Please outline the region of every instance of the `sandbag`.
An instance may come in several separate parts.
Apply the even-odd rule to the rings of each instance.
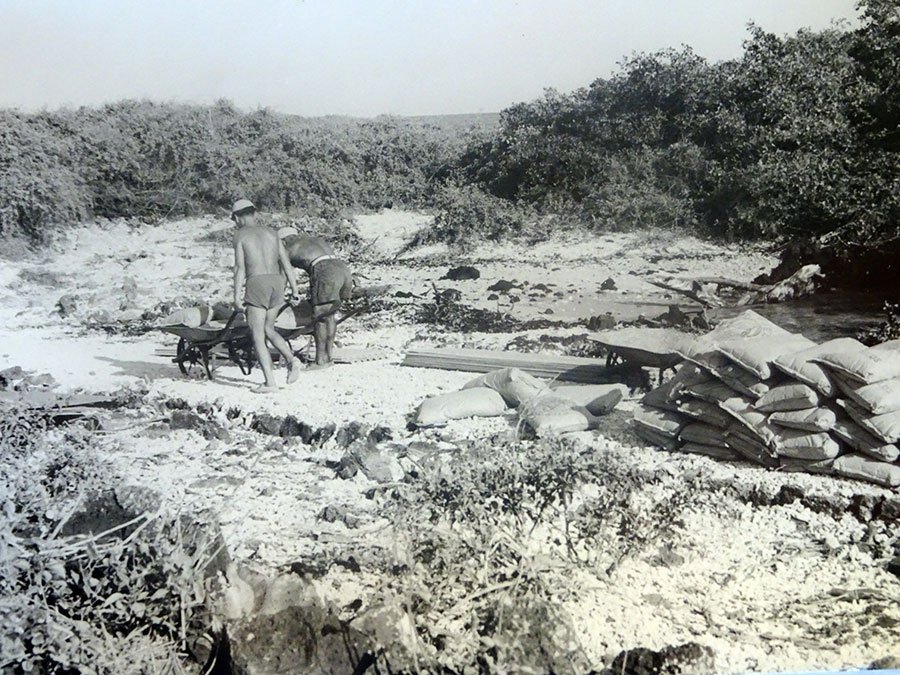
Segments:
[[[181,309],[176,311],[164,318],[160,320],[160,326],[176,326],[181,325],[194,328],[200,327],[208,322],[212,313],[212,308],[207,305]]]
[[[768,445],[749,433],[746,427],[739,423],[734,423],[727,431],[726,439],[729,446],[745,458],[769,468],[776,468],[780,463],[774,453]]]
[[[717,404],[720,402],[734,397],[736,392],[721,381],[713,380],[713,381],[686,386],[681,390],[684,395],[693,397],[699,400]]]
[[[487,373],[478,377],[464,385],[463,389],[486,387],[492,389],[500,394],[510,407],[516,408],[522,403],[549,392],[549,388],[545,382],[517,368],[504,368]]]
[[[839,399],[838,402],[855,422],[872,434],[886,443],[893,444],[900,440],[900,411],[895,411],[879,415],[870,415],[861,407],[849,400]]]
[[[819,396],[812,388],[804,384],[795,383],[775,387],[758,399],[754,406],[758,410],[765,412],[774,412],[802,410],[814,407],[819,405]]]
[[[836,474],[846,477],[854,478],[878,484],[886,487],[895,488],[900,486],[900,466],[891,463],[883,462],[858,454],[843,455],[835,460],[833,467]]]
[[[778,433],[778,429],[769,424],[767,415],[754,409],[750,400],[740,397],[734,397],[719,404],[721,408],[743,427],[746,433],[766,445],[771,446]]]
[[[692,442],[685,442],[681,449],[682,452],[707,456],[719,460],[730,461],[734,461],[742,459],[741,455],[733,449],[726,446],[714,445],[708,445]]]
[[[724,429],[728,427],[732,422],[732,417],[717,405],[696,399],[688,399],[678,403],[678,411],[684,415],[693,419]]]
[[[857,385],[872,384],[894,378],[900,378],[900,350],[886,344],[858,351],[828,352],[812,359]]]
[[[814,432],[826,432],[832,429],[836,421],[836,414],[832,409],[822,407],[796,411],[774,412],[769,417],[769,423],[791,429]]]
[[[723,429],[715,426],[700,422],[692,422],[685,425],[682,429],[679,436],[681,440],[687,443],[695,443],[703,445],[709,445],[721,447],[727,447],[725,436]]]
[[[486,387],[466,389],[436,396],[426,399],[419,407],[416,418],[416,425],[421,426],[432,426],[444,424],[450,420],[472,417],[486,417],[502,415],[507,409],[507,404],[501,395],[492,389]]]
[[[597,424],[597,419],[583,407],[575,406],[569,399],[550,393],[527,401],[518,407],[521,419],[531,427],[538,437],[544,437],[596,428]]]
[[[683,389],[691,385],[710,381],[709,377],[693,364],[688,363],[681,366],[671,379],[649,392],[641,399],[641,403],[648,406],[669,410],[676,411],[678,401],[683,395]]]
[[[782,355],[773,360],[773,365],[779,370],[802,383],[809,385],[825,397],[834,397],[837,392],[834,384],[825,369],[813,360],[828,353],[835,353],[857,351],[862,351],[867,348],[860,342],[852,338],[838,338],[798,352]]]
[[[834,374],[834,380],[842,394],[867,411],[872,414],[883,414],[900,409],[900,379],[890,379],[866,385],[858,385],[838,374]]]
[[[684,358],[692,360],[706,353],[713,352],[718,345],[727,341],[756,337],[792,335],[789,332],[752,310],[747,310],[736,317],[721,321],[714,330],[696,339],[691,343],[683,346],[678,350],[680,355]]]
[[[775,451],[778,456],[796,459],[813,460],[825,460],[832,459],[840,453],[840,445],[827,433],[813,433],[802,431],[785,430],[776,437],[775,444]]]
[[[815,460],[805,460],[782,457],[780,460],[779,470],[785,472],[798,472],[829,475],[834,473],[833,466],[834,460],[830,459],[814,461]]]
[[[634,411],[634,421],[642,425],[668,437],[677,438],[679,434],[686,422],[680,415],[667,411],[641,405],[637,405]]]
[[[583,407],[594,416],[600,416],[609,413],[624,398],[628,391],[627,386],[622,384],[597,384],[595,385],[572,385],[563,386],[553,389],[554,393],[567,399],[577,406]]]
[[[886,443],[876,437],[851,420],[841,416],[836,421],[831,431],[832,435],[839,439],[851,448],[861,453],[881,461],[894,462],[900,457],[900,449],[895,445]]]
[[[739,394],[755,399],[759,398],[771,390],[777,383],[772,380],[761,380],[741,367],[729,362],[714,369],[713,375]]]
[[[633,424],[633,430],[638,437],[654,446],[671,451],[677,451],[681,446],[681,442],[676,438],[670,437],[640,423],[635,421]]]
[[[720,344],[717,351],[733,362],[762,380],[767,380],[772,377],[772,362],[780,356],[810,348],[816,344],[802,335],[788,334],[775,339],[768,336],[741,339]]]

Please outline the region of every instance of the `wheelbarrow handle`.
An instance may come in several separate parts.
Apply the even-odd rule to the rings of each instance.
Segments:
[[[243,310],[239,310],[235,309],[232,313],[225,325],[222,332],[227,332],[231,327],[234,322],[238,316],[244,314]]]

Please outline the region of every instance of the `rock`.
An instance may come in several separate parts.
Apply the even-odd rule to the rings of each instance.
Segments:
[[[338,430],[335,436],[335,441],[338,446],[344,448],[348,447],[363,435],[363,426],[358,422],[355,421],[350,423]]]
[[[263,413],[254,416],[250,426],[251,430],[267,435],[276,436],[280,435],[283,422],[283,418],[278,417],[267,413]]]
[[[328,505],[319,513],[318,518],[324,522],[333,523],[339,522],[344,524],[348,529],[354,529],[359,526],[360,520],[357,516],[348,513],[345,508]]]
[[[25,372],[21,367],[15,366],[0,371],[0,390],[5,390],[10,388],[17,382],[21,380],[25,377]]]
[[[891,497],[887,497],[882,500],[878,513],[878,518],[888,523],[895,523],[900,520],[900,499]]]
[[[605,291],[608,290],[616,290],[617,286],[614,279],[610,277],[601,283],[600,289]]]
[[[445,289],[438,292],[437,293],[440,299],[450,302],[459,302],[462,298],[462,294],[459,290],[455,289]]]
[[[554,314],[554,310],[551,308],[546,308],[548,309],[544,310],[543,314],[547,315],[551,315]]]
[[[464,265],[462,266],[450,268],[447,272],[441,279],[445,279],[454,281],[469,280],[476,280],[480,278],[480,271],[472,266]]]
[[[604,672],[610,675],[647,675],[715,672],[714,655],[711,649],[693,642],[681,645],[666,647],[656,652],[646,648],[637,648],[621,652]]]
[[[230,441],[230,435],[225,427],[212,419],[202,417],[193,411],[181,409],[182,410],[174,410],[170,416],[170,427],[173,429],[187,429],[194,430],[202,434],[205,439],[210,440],[215,439],[226,442]]]
[[[889,561],[886,567],[886,570],[891,573],[900,578],[900,557],[895,557]]]
[[[113,320],[111,313],[104,309],[95,309],[90,312],[86,318],[87,323],[102,324],[111,324]]]
[[[517,285],[510,281],[506,280],[499,280],[487,288],[488,291],[493,291],[497,292],[506,293],[513,289],[517,287]]]
[[[311,443],[317,445],[323,445],[335,435],[337,429],[336,424],[332,423],[321,427],[314,432],[311,438]]]
[[[390,428],[385,426],[376,426],[367,434],[367,442],[370,444],[376,444],[393,439],[393,434]]]
[[[310,444],[314,435],[314,431],[312,427],[306,423],[298,420],[292,415],[288,415],[282,421],[278,431],[278,435],[285,438],[299,437],[302,443],[306,444]]]
[[[71,294],[65,294],[57,300],[56,308],[59,315],[64,318],[72,316],[77,311],[78,305],[78,301],[77,297]]]
[[[492,293],[487,296],[487,300],[492,301],[500,300],[499,299],[499,295],[495,293]]]
[[[610,314],[604,314],[592,317],[587,320],[587,328],[591,330],[606,330],[615,328],[616,324],[616,319]]]
[[[359,457],[356,453],[348,451],[341,458],[335,467],[335,472],[338,478],[345,480],[353,479],[362,468],[362,463]]]
[[[405,472],[397,457],[392,453],[383,451],[368,454],[363,460],[362,469],[367,478],[380,484],[399,482],[405,476]]]
[[[40,374],[27,374],[15,384],[15,391],[27,391],[33,389],[51,389],[57,386],[56,380],[48,373]]]

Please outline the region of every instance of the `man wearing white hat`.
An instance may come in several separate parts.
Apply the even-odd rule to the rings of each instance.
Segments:
[[[298,290],[287,252],[275,230],[256,224],[256,207],[248,199],[240,199],[233,204],[231,216],[238,228],[234,237],[235,266],[234,279],[234,309],[245,311],[257,354],[266,382],[254,391],[262,393],[278,390],[273,373],[273,365],[267,344],[268,339],[289,365],[287,380],[289,385],[299,377],[302,364],[292,353],[288,345],[275,329],[275,320],[284,303],[285,275],[291,288],[292,298],[298,298]]]

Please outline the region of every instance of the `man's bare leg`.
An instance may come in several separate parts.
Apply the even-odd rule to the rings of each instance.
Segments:
[[[258,359],[266,381],[260,390],[277,389],[273,372],[273,365],[266,341],[266,312],[264,308],[248,305],[245,310]]]
[[[268,339],[280,354],[288,368],[288,373],[287,380],[288,384],[295,382],[299,375],[300,362],[292,353],[289,346],[275,328],[275,322],[281,308],[275,307],[267,310],[265,318],[265,334]]]
[[[319,368],[328,366],[327,355],[327,323],[325,319],[318,319],[314,326],[314,340],[316,352],[314,367]]]
[[[326,342],[326,356],[328,364],[333,363],[333,353],[336,330],[336,318],[334,312],[325,319],[327,333]]]

